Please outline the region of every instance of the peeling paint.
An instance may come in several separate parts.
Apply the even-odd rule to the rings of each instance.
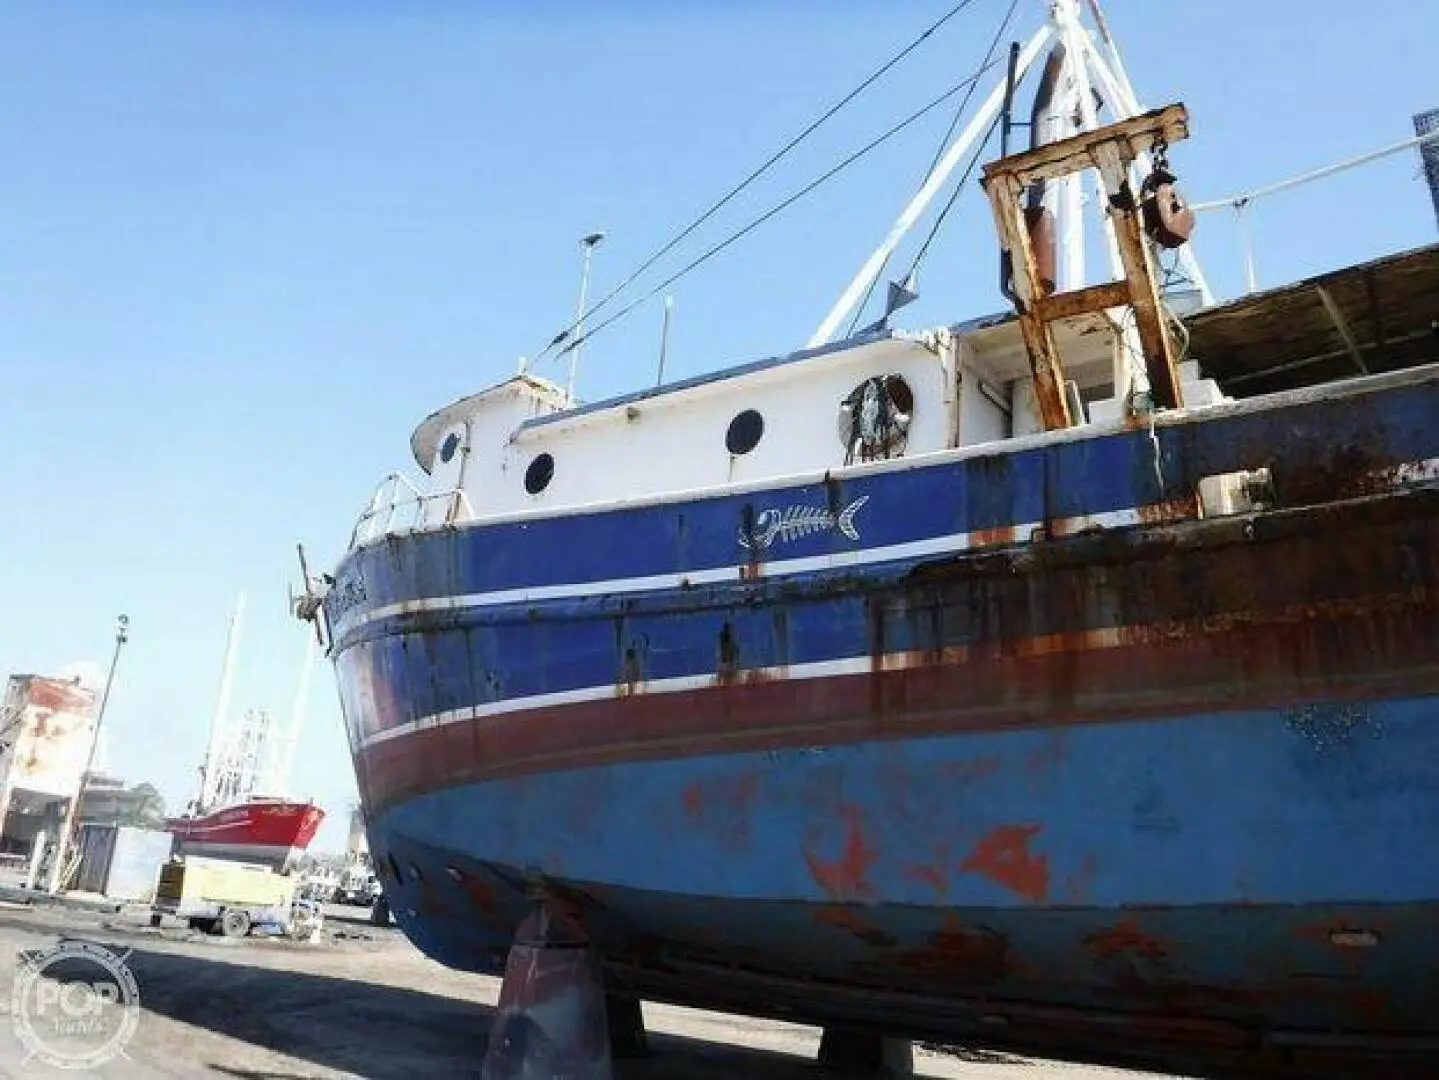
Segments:
[[[984,837],[961,864],[961,869],[983,875],[1019,895],[1036,903],[1045,900],[1049,887],[1049,869],[1047,856],[1030,852],[1028,844],[1043,828],[1037,824],[1009,824],[997,827]]]
[[[842,849],[837,858],[826,859],[814,850],[814,845],[806,845],[804,856],[812,877],[828,895],[838,900],[860,900],[873,897],[876,892],[868,877],[870,868],[878,856],[878,852],[869,845],[864,835],[860,808],[844,804],[839,809],[838,816],[844,823],[845,834]]]

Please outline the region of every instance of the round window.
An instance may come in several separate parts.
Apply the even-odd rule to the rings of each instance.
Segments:
[[[462,443],[458,434],[452,432],[447,436],[442,445],[440,453],[440,458],[443,463],[449,463]]]
[[[733,455],[743,455],[754,449],[763,435],[764,423],[762,415],[756,410],[751,409],[740,412],[732,419],[727,430],[725,442],[727,450]]]
[[[905,379],[896,373],[870,378],[855,387],[840,404],[837,420],[839,438],[846,451],[846,465],[856,459],[864,461],[900,455],[904,452],[915,406],[913,391]]]
[[[530,494],[537,494],[546,489],[552,479],[554,471],[554,459],[550,453],[542,453],[533,459],[526,471],[524,481],[526,491]]]

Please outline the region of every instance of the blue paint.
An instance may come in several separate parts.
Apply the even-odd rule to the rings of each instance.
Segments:
[[[1291,637],[1278,627],[1291,605],[1366,604],[1399,588],[1422,592],[1438,585],[1427,526],[1407,520],[1368,573],[1309,579],[1278,560],[1304,547],[1291,535],[1250,566],[1234,547],[1170,559],[1167,578],[1135,554],[1131,577],[1104,569],[1082,603],[1051,594],[1056,575],[1015,571],[1030,593],[991,603],[979,572],[937,600],[904,577],[936,555],[751,580],[464,608],[374,619],[336,643],[342,702],[353,740],[424,717],[549,693],[716,674],[723,654],[737,671],[977,644],[998,645],[1079,631],[1255,612],[1266,655],[1229,685],[1089,687],[1084,724],[1063,724],[1064,659],[1017,729],[924,735],[904,731],[907,710],[860,700],[868,740],[817,747],[732,753],[665,745],[663,758],[564,770],[543,763],[523,777],[473,782],[457,775],[439,739],[431,793],[405,796],[366,772],[413,744],[405,734],[357,757],[376,856],[406,869],[386,885],[404,928],[424,951],[450,965],[496,971],[525,905],[526,874],[583,891],[589,930],[606,956],[648,966],[635,985],[660,991],[667,968],[654,955],[758,970],[763,991],[713,972],[685,983],[685,1001],[786,1002],[811,1021],[847,1017],[868,988],[947,1000],[989,988],[1032,1003],[1234,1017],[1251,1025],[1435,1031],[1419,980],[1439,963],[1439,866],[1428,854],[1439,809],[1439,704],[1432,672],[1392,635],[1409,625],[1376,617],[1330,635],[1319,620]],[[1148,431],[1069,436],[987,454],[855,471],[834,482],[389,538],[349,557],[337,574],[362,611],[406,600],[735,566],[747,560],[737,538],[745,515],[792,504],[834,507],[868,494],[857,545],[833,533],[809,535],[765,552],[765,561],[848,551],[1018,523],[1091,515],[1191,495],[1203,476],[1268,465],[1281,501],[1304,483],[1439,457],[1439,376],[1433,373],[1356,381],[1343,396],[1290,395],[1254,411],[1204,414],[1157,429],[1159,471]],[[1368,955],[1337,954],[1324,929],[1355,922],[1381,931],[1385,945]],[[1343,665],[1345,686],[1318,673],[1331,648],[1374,645],[1382,671]],[[938,970],[951,924],[975,938],[962,970]],[[1131,948],[1115,927],[1142,912],[1147,945]],[[453,727],[456,764],[481,764],[463,726]],[[1075,541],[1066,551],[1129,555],[1118,543]],[[1313,528],[1311,517],[1261,519],[1258,528]],[[1204,626],[1192,638],[1224,653],[1223,628]],[[1229,560],[1207,590],[1204,557]],[[1387,997],[1383,1020],[1367,1012],[1366,993]],[[490,718],[482,723],[532,724],[549,715]],[[1189,653],[1155,654],[1158,672]],[[949,1015],[935,1026],[959,1034],[964,1024]],[[731,709],[706,699],[719,727]],[[1162,990],[1199,994],[1164,1004]]]
[[[817,988],[866,1001],[866,986],[953,999],[973,994],[1094,1009],[1178,1011],[1271,1027],[1352,1029],[1373,1022],[1359,1003],[1382,999],[1388,1022],[1428,1031],[1435,1021],[1422,990],[1439,960],[1439,864],[1429,857],[1433,822],[1439,818],[1439,698],[1371,703],[1347,738],[1315,739],[1315,726],[1283,710],[1220,714],[1076,729],[1063,734],[1019,732],[860,745],[818,753],[750,754],[599,768],[459,788],[399,805],[372,824],[371,844],[424,875],[386,886],[405,929],[425,952],[451,966],[496,972],[526,904],[517,884],[531,868],[588,896],[587,925],[603,955],[634,956],[637,942],[661,942],[668,955],[737,964],[777,980],[759,996],[816,1021],[842,1014]],[[960,865],[985,833],[1015,821],[1040,824],[1027,848],[1048,866],[1049,894],[1036,903]],[[875,858],[868,868],[869,896],[846,905],[848,926],[810,871],[805,852],[837,857],[847,808],[854,808]],[[1326,940],[1327,927],[1375,928],[1383,943],[1373,952],[1345,952]],[[486,915],[450,876],[450,866],[486,882],[495,902]],[[1118,926],[1136,927],[1154,947],[1095,945]],[[722,968],[686,991],[698,1003],[726,991]],[[963,934],[962,965],[946,969],[945,934]],[[912,873],[915,863],[944,870],[944,893]],[[417,918],[422,892],[443,902]],[[754,984],[743,983],[739,1001],[754,1000]],[[751,799],[725,803],[750,783]],[[1337,705],[1319,720],[1334,725]]]
[[[737,540],[746,516],[770,507],[847,505],[863,494],[871,497],[859,516],[859,543],[833,531],[814,533],[765,551],[765,560],[825,556],[973,531],[1125,510],[1192,495],[1202,477],[1241,469],[1292,464],[1321,470],[1349,446],[1360,446],[1373,468],[1439,457],[1439,378],[1383,383],[1367,393],[1317,400],[1282,398],[1269,409],[1204,417],[1203,412],[1156,430],[1163,486],[1156,475],[1154,446],[1147,431],[1123,431],[1088,437],[1070,437],[1015,451],[998,444],[991,454],[937,460],[921,457],[889,470],[851,470],[831,483],[778,484],[768,490],[490,525],[479,524],[407,537],[402,550],[384,539],[347,557],[336,571],[339,593],[362,580],[367,609],[407,600],[740,566],[750,557]]]
[[[727,899],[822,903],[835,899],[816,882],[804,854],[836,860],[846,843],[846,807],[855,808],[865,846],[874,850],[872,901],[902,905],[1033,908],[1034,901],[959,865],[979,841],[1003,824],[1040,825],[1028,848],[1048,864],[1047,904],[1085,906],[1353,902],[1381,896],[1392,902],[1439,900],[1439,863],[1426,855],[1439,814],[1439,697],[1367,703],[1347,742],[1325,746],[1287,710],[1233,712],[1067,729],[970,734],[836,747],[817,753],[738,754],[612,766],[483,783],[410,800],[386,816],[386,829],[429,846],[520,869],[541,856],[547,872],[573,881]],[[938,866],[951,883],[943,898],[911,867]]]

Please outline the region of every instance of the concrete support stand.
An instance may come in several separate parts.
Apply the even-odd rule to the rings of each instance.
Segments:
[[[640,1000],[634,997],[607,992],[605,1002],[608,1032],[612,1058],[617,1059],[639,1058],[648,1054],[649,1047]]]
[[[895,1039],[864,1031],[826,1027],[823,1031],[817,1060],[821,1066],[852,1075],[879,1078],[908,1078],[914,1075],[914,1066],[912,1044],[906,1040]]]

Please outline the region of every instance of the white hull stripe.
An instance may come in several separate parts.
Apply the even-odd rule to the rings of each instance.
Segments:
[[[437,713],[369,735],[360,743],[363,749],[418,732],[487,717],[613,698],[617,692],[613,684],[515,698]],[[857,674],[871,671],[875,663],[871,657],[866,656],[794,665],[784,669],[772,668],[745,669],[747,675],[784,677],[789,680],[798,680]],[[689,691],[714,686],[716,676],[712,673],[643,681],[635,692],[650,695]]]
[[[739,580],[750,564],[738,563],[730,566],[686,572],[519,588],[391,603],[341,620],[334,633],[337,638],[371,622],[406,614],[469,609],[548,600],[679,588]],[[1024,541],[1036,530],[1044,528],[1045,522],[1031,522],[985,530],[942,535],[896,544],[786,560],[765,560],[760,563],[764,579],[968,550],[993,542],[986,539],[1006,530]],[[1131,508],[1049,522],[1059,535],[1071,535],[1088,528],[1120,528],[1138,524],[1146,519],[1142,509]]]
[[[532,586],[461,595],[404,601],[385,605],[341,619],[334,630],[336,638],[374,621],[414,613],[474,609],[508,604],[678,588],[739,580],[749,564],[737,563],[730,566],[679,573],[651,575],[544,586]],[[1047,523],[1036,521],[984,530],[941,535],[903,543],[786,560],[766,560],[761,563],[764,579],[940,554],[950,554],[991,545],[996,534],[1008,531],[1021,543]],[[1047,524],[1060,536],[1070,536],[1090,528],[1111,529],[1164,521],[1164,503],[1055,520]],[[1439,457],[1394,466],[1389,478],[1394,488],[1439,479]]]
[[[255,822],[247,818],[229,822],[212,824],[200,826],[189,826],[178,833],[181,835],[198,838],[214,833],[232,831],[238,829],[251,829],[255,827]]]
[[[609,684],[514,698],[436,713],[368,735],[359,743],[362,750],[405,736],[454,724],[508,714],[610,699],[617,696],[617,686]],[[868,674],[878,668],[893,671],[924,662],[908,654],[898,653],[878,657],[866,655],[778,667],[745,669],[744,676],[765,681],[795,681]],[[712,688],[716,682],[715,673],[643,681],[635,686],[634,695],[654,695]],[[1126,643],[1126,628],[1110,627],[1087,631],[1084,646],[1089,649],[1115,648]],[[954,662],[962,660],[969,652],[967,646],[949,646],[943,650],[944,659]],[[1036,653],[1046,652],[1045,639],[1038,639],[1031,650]]]

